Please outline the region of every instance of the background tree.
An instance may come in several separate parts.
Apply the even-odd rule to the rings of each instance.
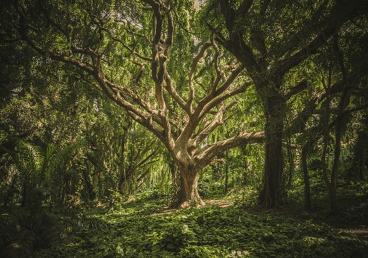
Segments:
[[[285,195],[284,176],[284,164],[282,144],[285,131],[293,133],[300,131],[311,114],[310,110],[315,106],[315,102],[304,107],[306,112],[302,112],[294,121],[299,125],[291,128],[285,128],[285,120],[287,113],[287,103],[293,101],[296,95],[305,90],[315,87],[309,80],[307,71],[298,73],[312,57],[316,55],[326,46],[330,45],[334,38],[348,21],[356,20],[367,13],[368,8],[367,4],[360,1],[321,1],[317,3],[310,1],[297,2],[291,1],[238,1],[218,0],[209,1],[203,11],[206,16],[215,17],[221,15],[222,19],[212,18],[208,23],[209,28],[216,34],[216,40],[236,57],[245,67],[248,75],[252,78],[258,94],[262,100],[263,111],[265,116],[265,135],[266,139],[265,154],[264,183],[260,196],[260,202],[269,208],[281,202]],[[292,73],[302,74],[291,81]],[[316,97],[314,101],[321,102],[320,97]]]

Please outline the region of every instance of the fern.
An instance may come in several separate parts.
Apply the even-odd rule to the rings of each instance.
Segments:
[[[59,225],[57,216],[49,212],[43,211],[32,214],[27,208],[13,210],[10,214],[3,214],[0,218],[0,257],[29,257],[35,249],[48,248],[59,243],[60,243],[60,235],[61,229]]]
[[[55,200],[57,195],[57,191],[62,184],[61,183],[67,172],[76,173],[68,168],[71,159],[77,154],[79,149],[85,145],[85,141],[80,141],[62,146],[49,144],[45,150],[40,147],[24,141],[22,140],[17,140],[18,152],[15,164],[16,164],[16,168],[20,176],[21,182],[24,182],[27,186],[25,190],[25,194],[27,197],[27,204],[31,204],[34,206],[40,206],[42,199],[53,194]]]

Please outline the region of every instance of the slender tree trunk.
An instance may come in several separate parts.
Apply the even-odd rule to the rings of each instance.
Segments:
[[[272,97],[267,99],[265,107],[266,115],[265,134],[266,138],[265,149],[265,160],[263,180],[263,186],[259,198],[260,204],[267,208],[271,208],[282,203],[282,198],[284,197],[283,174],[283,161],[282,146],[283,126],[285,102],[279,97]]]
[[[129,167],[124,169],[124,175],[120,178],[119,185],[119,189],[121,194],[129,196],[129,195],[133,194],[135,185],[135,180],[136,176],[135,173],[136,173],[135,169],[130,166]]]
[[[350,98],[348,92],[348,88],[345,84],[343,93],[341,96],[339,105],[338,112],[337,120],[335,128],[335,137],[336,139],[334,153],[334,159],[333,166],[331,174],[331,210],[335,211],[336,209],[337,211],[337,178],[338,172],[340,165],[341,141],[342,133],[343,120],[342,119],[342,114],[345,109],[349,103],[350,102]],[[344,75],[345,73],[345,69],[343,65],[343,60],[342,60],[341,61],[341,65],[343,72]]]
[[[325,126],[324,131],[324,141],[322,157],[321,162],[322,160],[323,175],[323,179],[327,188],[329,192],[330,198],[330,204],[331,210],[336,210],[337,205],[336,200],[336,186],[333,182],[336,180],[332,177],[333,171],[331,173],[331,181],[329,180],[328,175],[328,159],[326,162],[326,156],[328,151],[328,147],[330,138],[330,129],[329,125],[330,115],[330,97],[329,90],[329,86],[326,91],[327,91],[326,110]],[[335,156],[333,168],[336,172],[337,167],[335,166],[336,154]],[[341,144],[339,143],[335,142],[337,143],[335,144]],[[336,153],[336,148],[335,150],[335,155]],[[337,147],[336,145],[335,148]]]
[[[306,210],[311,210],[311,200],[310,189],[309,174],[307,164],[307,158],[309,146],[310,143],[308,142],[302,149],[302,167],[304,179],[305,191],[305,206]]]
[[[61,194],[59,191],[60,198],[59,196],[60,202],[60,203],[64,205],[65,203],[65,187],[64,183],[61,183],[61,185],[59,189],[61,189]]]
[[[97,177],[98,181],[98,201],[101,201],[102,199],[102,184],[101,175],[101,171],[99,167],[98,169]]]
[[[225,177],[225,181],[224,185],[225,183],[224,193],[226,194],[228,190],[228,175],[229,169],[228,160],[229,162],[228,156],[228,152],[227,150],[224,154],[224,158],[225,162],[224,160]]]
[[[247,173],[248,169],[248,162],[246,157],[245,159],[246,155],[247,157],[246,146],[241,146],[241,152],[244,158],[243,161],[243,168],[244,172],[242,174],[242,185],[245,186],[248,184],[248,177]]]
[[[358,137],[356,146],[355,147],[354,159],[358,164],[358,180],[362,181],[366,181],[366,166],[368,165],[367,158],[367,150],[368,144],[367,146],[368,139],[367,134],[363,131],[358,133]]]
[[[333,211],[337,210],[337,176],[340,163],[341,142],[341,124],[337,122],[336,129],[336,138],[334,154],[334,161],[331,173],[331,184],[330,182],[331,187],[330,198],[331,206],[331,210]]]
[[[94,189],[94,188],[91,182],[90,176],[88,172],[89,166],[87,161],[85,161],[86,165],[87,168],[82,171],[83,176],[86,188],[87,197],[90,201],[91,200],[95,198]]]
[[[337,121],[335,133],[336,139],[334,153],[334,158],[330,182],[328,176],[328,162],[326,162],[326,157],[330,136],[330,129],[329,125],[330,117],[330,106],[331,98],[330,94],[331,86],[333,53],[331,52],[330,66],[329,71],[328,82],[327,86],[322,80],[327,96],[326,100],[325,117],[324,144],[322,157],[323,173],[323,177],[326,185],[329,191],[330,197],[330,206],[332,211],[335,211],[337,208],[337,172],[339,165],[340,152],[341,142],[341,120],[339,117],[344,109],[345,103],[345,99],[347,95],[347,90],[346,85],[340,100]]]
[[[126,137],[126,133],[124,130],[121,141],[121,149],[120,166],[120,176],[118,186],[119,192],[124,195],[125,193],[125,182],[127,181],[125,167],[125,147]]]
[[[364,181],[365,181],[366,167],[365,169],[366,165],[367,153],[365,145],[364,145],[362,149],[362,151],[359,160],[359,180]]]
[[[328,159],[326,162],[326,157],[328,149],[329,139],[330,138],[329,131],[329,116],[330,118],[329,111],[329,95],[327,98],[326,117],[324,135],[324,142],[322,156],[322,160],[321,158],[322,163],[323,179],[328,190],[330,195],[330,201],[331,209],[334,205],[334,199],[335,199],[333,195],[334,194],[331,183],[330,182],[328,176]]]
[[[224,193],[226,194],[228,190],[228,164],[226,160],[225,167],[225,186]]]

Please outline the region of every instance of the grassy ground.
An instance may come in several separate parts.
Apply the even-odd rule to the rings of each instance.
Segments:
[[[337,213],[332,213],[325,209],[321,208],[323,204],[317,203],[314,212],[306,213],[297,204],[273,210],[263,210],[256,207],[244,207],[244,205],[234,205],[227,199],[207,201],[210,205],[200,208],[191,208],[183,210],[168,210],[164,208],[168,201],[153,193],[148,193],[138,196],[134,200],[112,208],[101,207],[82,212],[69,217],[64,215],[58,222],[64,224],[63,240],[61,245],[39,251],[33,257],[367,257],[368,252],[367,225],[368,208],[367,204],[368,188],[364,188],[363,194],[354,197],[347,192],[340,196],[341,204],[346,206]]]

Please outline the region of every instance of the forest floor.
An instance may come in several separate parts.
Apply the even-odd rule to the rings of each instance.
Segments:
[[[248,213],[262,215],[267,214],[271,214],[277,216],[290,217],[296,220],[304,221],[307,217],[313,220],[313,223],[320,225],[324,224],[328,225],[339,235],[344,235],[358,238],[364,241],[368,244],[368,221],[345,220],[343,221],[336,219],[342,215],[340,212],[334,215],[330,214],[326,216],[326,214],[316,212],[307,213],[300,210],[299,209],[284,207],[277,209],[263,209],[251,207],[253,208],[247,210]],[[213,205],[224,208],[234,205],[232,201],[225,199],[209,199],[204,201],[206,206],[213,206]],[[159,215],[172,214],[170,213],[179,211],[179,209],[171,208],[169,206],[165,206],[163,209],[158,212],[151,214],[155,216]]]
[[[241,198],[237,200],[232,196],[207,196],[206,205],[200,208],[194,207],[178,210],[168,208],[169,198],[156,192],[144,192],[128,202],[115,202],[108,206],[93,207],[88,209],[81,207],[73,207],[67,212],[60,213],[54,212],[51,217],[57,219],[58,234],[63,237],[58,243],[51,246],[35,246],[32,257],[177,257],[266,257],[359,257],[366,258],[368,253],[368,184],[356,194],[356,190],[342,193],[339,197],[339,210],[335,212],[328,211],[325,200],[320,194],[318,199],[313,200],[313,211],[305,211],[301,203],[295,202],[273,209],[263,209]],[[39,214],[29,222],[38,225],[35,220],[42,218],[41,224],[47,222],[46,217]],[[37,239],[49,239],[48,234],[52,231],[41,231],[41,236]],[[20,236],[30,235],[28,228],[23,235],[16,233]],[[37,234],[38,230],[32,229]]]
[[[205,204],[204,207],[213,205],[224,208],[233,205],[233,202],[229,200],[221,199],[215,199],[211,200],[204,200]],[[152,214],[152,215],[156,216],[157,215],[171,214],[173,212],[179,211],[181,210],[176,208],[172,208],[169,206],[164,206],[163,209],[157,212]]]
[[[263,210],[265,209],[254,208],[248,209],[247,212],[260,215],[269,214],[275,216],[289,217],[295,220],[303,221],[307,220],[311,220],[314,224],[319,225],[326,225],[330,226],[337,235],[342,235],[354,237],[358,238],[364,241],[368,244],[368,221],[366,216],[368,215],[368,202],[365,205],[361,207],[360,211],[356,211],[353,216],[345,214],[347,213],[341,210],[334,212],[326,210],[313,210],[309,212],[300,209],[296,209],[291,207],[284,207],[277,209]]]

